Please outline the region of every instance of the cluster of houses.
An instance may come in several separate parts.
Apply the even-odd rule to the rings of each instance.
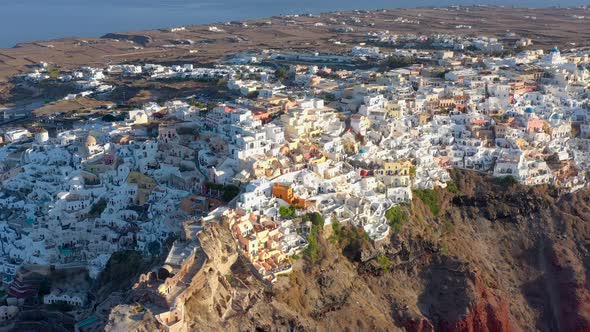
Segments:
[[[35,86],[44,81],[53,81],[70,86],[78,92],[69,94],[63,98],[66,100],[71,100],[83,96],[91,96],[89,95],[103,96],[107,95],[114,90],[114,86],[104,81],[107,79],[104,69],[85,66],[77,70],[66,73],[56,68],[52,68],[48,63],[42,62],[35,66],[34,70],[30,73],[24,74],[19,76],[22,83]]]
[[[276,280],[276,276],[290,272],[292,268],[291,261],[287,258],[303,250],[307,244],[305,237],[311,227],[309,222],[305,223],[288,220],[280,220],[263,215],[253,213],[247,214],[243,214],[236,210],[231,210],[225,216],[229,221],[232,234],[237,243],[241,253],[251,262],[256,272],[264,279],[272,282]]]
[[[524,48],[532,45],[531,39],[519,37],[513,33],[508,33],[501,37],[473,36],[470,37],[457,34],[448,34],[436,33],[428,35],[419,35],[410,33],[404,34],[398,34],[385,30],[367,32],[366,37],[367,42],[400,47],[403,49],[412,49],[418,47],[432,49],[445,49],[457,51],[471,50],[491,54],[502,52],[508,49],[507,46],[518,48]],[[471,25],[457,25],[455,29],[471,29]]]
[[[570,192],[585,186],[590,165],[590,80],[588,50],[572,50],[563,55],[556,47],[548,52],[526,50],[514,56],[500,57],[466,54],[449,50],[420,53],[420,63],[390,70],[342,69],[299,64],[294,56],[285,75],[277,75],[270,69],[252,64],[231,64],[205,69],[188,65],[168,67],[159,65],[114,65],[104,70],[85,67],[60,80],[76,80],[98,86],[105,76],[117,73],[181,78],[225,77],[237,99],[203,109],[184,99],[148,104],[136,109],[119,111],[120,117],[92,117],[67,126],[50,126],[49,122],[4,130],[0,154],[0,272],[5,288],[16,287],[18,271],[25,265],[60,266],[83,266],[96,278],[113,252],[130,248],[151,256],[159,254],[165,240],[182,232],[184,222],[215,213],[226,219],[237,246],[261,277],[270,281],[291,270],[291,257],[307,247],[311,224],[301,216],[313,212],[323,215],[328,225],[334,219],[363,228],[373,242],[385,239],[392,231],[385,215],[394,206],[411,202],[414,190],[445,187],[450,180],[449,170],[455,168],[487,173],[500,177],[510,176],[525,185],[549,184]],[[85,301],[57,290],[46,297],[47,303],[64,302],[79,306]],[[381,59],[380,49],[362,45],[351,50],[353,56]],[[493,48],[497,40],[481,38],[471,41],[474,47]],[[45,65],[32,74],[50,72]],[[34,290],[21,293],[33,297]],[[397,50],[402,56],[409,50]]]

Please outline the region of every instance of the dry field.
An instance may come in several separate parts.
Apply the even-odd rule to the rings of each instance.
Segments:
[[[533,9],[498,7],[463,7],[459,9],[403,9],[357,13],[349,12],[335,12],[312,17],[275,17],[263,20],[245,21],[249,26],[216,24],[224,32],[210,32],[207,26],[188,26],[185,31],[169,32],[161,30],[139,31],[115,34],[110,38],[73,38],[20,44],[13,48],[0,50],[0,94],[6,93],[8,80],[13,75],[29,71],[32,64],[42,61],[48,62],[59,68],[71,69],[86,65],[104,66],[113,63],[142,61],[161,62],[182,62],[209,63],[230,54],[246,50],[257,50],[265,48],[287,50],[316,50],[328,52],[348,51],[355,44],[364,40],[365,34],[370,31],[388,30],[394,33],[430,34],[434,32],[473,35],[501,36],[510,30],[519,36],[532,38],[536,45],[547,48],[557,45],[565,48],[572,43],[587,46],[590,42],[590,10],[580,9]],[[419,20],[421,24],[399,23],[393,21],[399,17],[411,20]],[[336,28],[353,27],[355,31],[349,33],[335,32]],[[178,40],[193,40],[193,45],[179,45]],[[457,25],[470,25],[472,29],[457,29]],[[361,23],[352,23],[352,17],[359,18]],[[341,45],[332,44],[331,39],[341,41]],[[338,23],[329,22],[330,17]]]
[[[62,100],[44,105],[43,107],[37,109],[33,112],[37,117],[40,116],[77,111],[82,111],[94,109],[111,103],[98,101],[97,100],[85,97],[81,97],[73,100]]]

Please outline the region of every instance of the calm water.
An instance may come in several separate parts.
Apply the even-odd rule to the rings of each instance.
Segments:
[[[414,6],[443,6],[457,4],[466,4],[483,3],[502,5],[512,5],[536,7],[545,6],[571,6],[588,4],[588,0],[581,1],[569,0],[550,1],[546,0],[489,0],[485,1],[445,0],[417,0],[413,1],[391,0],[368,0],[364,1],[354,0],[0,0],[0,47],[10,47],[20,42],[75,36],[99,36],[109,32],[135,30],[217,22],[239,19],[250,19],[282,14],[293,14],[307,12],[315,13],[338,10],[390,8]]]

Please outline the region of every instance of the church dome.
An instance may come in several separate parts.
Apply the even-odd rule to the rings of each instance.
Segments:
[[[550,53],[560,53],[560,51],[557,47],[556,45],[555,47],[551,49]]]
[[[536,112],[535,111],[532,107],[527,107],[524,112],[528,114],[532,114]]]
[[[88,147],[94,146],[98,144],[97,143],[96,138],[90,135],[88,135],[85,141],[85,146]]]

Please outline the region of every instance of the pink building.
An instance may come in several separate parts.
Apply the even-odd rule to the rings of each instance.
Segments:
[[[534,118],[529,118],[527,122],[527,130],[529,133],[536,132],[542,132],[545,125],[545,123],[542,119]]]

